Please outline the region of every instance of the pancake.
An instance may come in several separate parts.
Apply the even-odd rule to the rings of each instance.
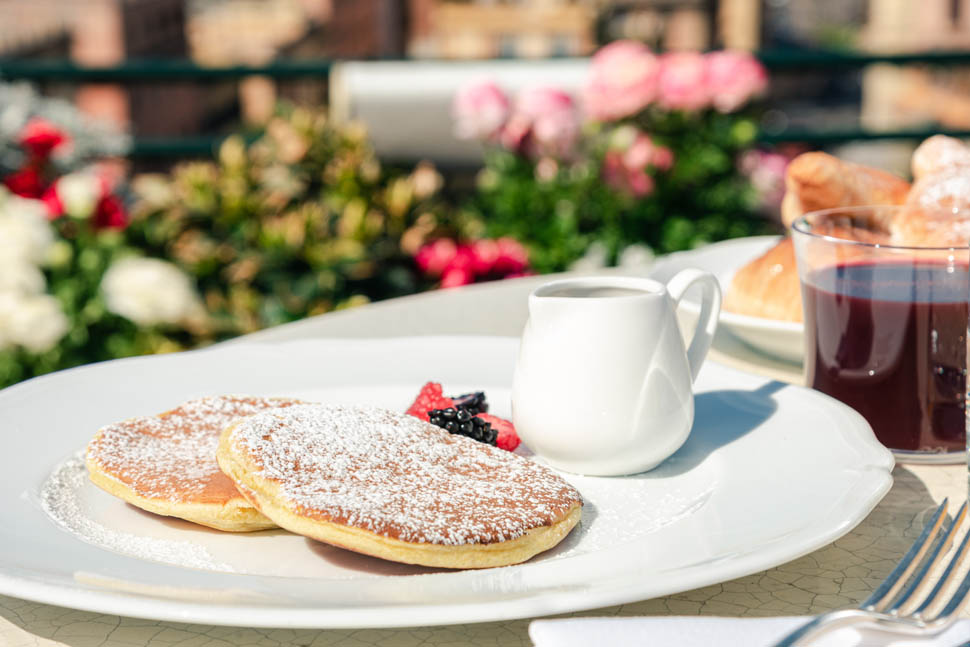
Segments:
[[[133,418],[101,428],[88,445],[86,461],[90,480],[104,490],[140,508],[157,514],[179,518],[219,530],[241,532],[277,527],[274,523],[256,510],[238,491],[233,482],[221,472],[215,459],[220,433],[232,420],[268,409],[303,404],[297,400],[235,396],[215,396],[192,400],[173,410],[154,416]]]
[[[356,552],[398,562],[448,568],[482,568],[519,563],[556,545],[579,522],[582,501],[578,492],[550,469],[526,458],[449,432],[412,416],[376,408],[322,405],[306,405],[262,413],[233,423],[223,433],[217,454],[219,465],[258,510],[287,530]]]

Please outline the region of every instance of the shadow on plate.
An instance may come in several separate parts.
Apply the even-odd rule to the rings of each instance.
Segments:
[[[306,538],[306,544],[313,553],[330,563],[343,569],[383,576],[400,576],[456,572],[455,569],[436,568],[393,562],[347,550],[308,538]]]
[[[696,467],[716,450],[741,438],[765,422],[777,410],[778,404],[774,397],[775,393],[789,385],[778,381],[771,381],[754,390],[713,390],[695,395],[695,415],[692,430],[685,444],[674,454],[655,469],[642,475],[648,478],[665,478],[686,472]]]
[[[270,536],[291,533],[279,528],[272,528],[264,530],[238,533],[211,528],[176,517],[162,515],[148,511],[126,502],[125,504],[128,509],[144,517],[149,518],[167,527],[175,529],[181,532],[191,533],[206,534],[223,537],[228,535],[245,536],[253,535],[264,536]]]

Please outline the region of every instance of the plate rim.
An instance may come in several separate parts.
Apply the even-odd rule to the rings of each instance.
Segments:
[[[892,486],[892,456],[873,437],[840,428],[840,433],[874,452],[871,464],[859,476],[868,486],[865,498],[842,496],[815,525],[828,521],[825,533],[811,532],[812,538],[802,538],[797,551],[786,550],[782,559],[760,551],[753,551],[733,560],[730,568],[722,567],[713,578],[710,570],[695,564],[683,569],[675,591],[668,586],[644,586],[633,573],[624,577],[629,580],[605,592],[601,590],[593,597],[585,586],[561,587],[556,591],[474,603],[464,602],[433,606],[435,613],[447,617],[432,624],[446,625],[506,620],[590,609],[666,595],[736,578],[770,568],[814,551],[848,532],[870,513]],[[335,609],[296,606],[276,607],[252,605],[216,605],[198,602],[70,587],[9,573],[4,564],[0,564],[0,592],[17,598],[89,611],[168,621],[251,627],[310,628],[378,628],[428,626],[427,616],[414,612],[430,608],[426,604],[380,607],[380,618],[374,619],[375,608]],[[231,347],[221,345],[188,353],[198,353],[254,347],[264,349],[303,344],[350,344],[364,346],[376,343],[408,343],[419,340],[425,343],[479,343],[518,344],[518,338],[482,335],[431,335],[427,336],[357,339],[319,338],[274,342],[238,342]],[[831,404],[855,426],[867,429],[868,425],[860,415],[829,397],[802,387],[789,385]],[[105,362],[32,379],[0,392],[17,391],[64,378],[64,373],[89,370]],[[710,360],[720,370],[762,378]],[[153,357],[138,357],[109,362],[152,361]],[[886,454],[880,462],[874,458],[880,449]],[[528,599],[542,604],[527,604]]]

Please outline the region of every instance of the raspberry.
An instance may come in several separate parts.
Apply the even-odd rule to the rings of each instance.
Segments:
[[[427,382],[422,388],[414,401],[405,413],[427,421],[429,420],[429,411],[436,409],[445,409],[454,407],[453,400],[443,395],[442,387],[439,383],[431,382]]]
[[[521,442],[516,432],[513,424],[509,421],[487,413],[480,413],[475,416],[484,420],[490,424],[493,430],[497,432],[496,446],[504,450],[512,451],[516,449]]]

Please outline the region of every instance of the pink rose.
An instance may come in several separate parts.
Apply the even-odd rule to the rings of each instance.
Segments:
[[[615,190],[629,194],[635,197],[644,197],[650,194],[654,188],[654,181],[644,168],[637,169],[628,167],[624,162],[624,156],[621,151],[609,150],[604,157],[602,172],[602,176],[605,183]]]
[[[557,157],[567,157],[572,151],[579,132],[579,119],[573,100],[568,94],[556,89],[539,87],[529,89],[521,93],[517,99],[513,113],[506,125],[501,136],[502,143],[509,149],[530,155],[548,154]]]
[[[467,270],[474,274],[474,265],[475,257],[471,246],[466,244],[461,244],[457,246],[455,255],[448,264],[445,270],[445,274],[451,270],[458,269]]]
[[[442,288],[456,287],[472,283],[475,279],[474,263],[475,259],[471,246],[464,244],[456,246],[456,253],[444,269],[440,284]]]
[[[471,267],[477,276],[499,275],[504,277],[514,274],[520,275],[528,269],[528,253],[524,246],[512,237],[503,237],[498,239],[480,239],[473,242],[470,247],[473,259]]]
[[[479,82],[460,87],[453,101],[452,112],[455,123],[455,135],[462,139],[472,139],[487,140],[492,139],[499,133],[509,116],[510,102],[504,92],[492,82]]]
[[[655,145],[650,137],[632,125],[624,125],[614,130],[611,134],[608,149],[604,157],[602,169],[602,178],[606,184],[616,190],[638,197],[644,197],[654,190],[654,181],[648,172],[660,150],[670,151]]]
[[[474,280],[474,276],[470,270],[466,268],[455,267],[446,270],[440,283],[440,288],[449,288],[458,287],[472,283]]]
[[[668,171],[673,166],[674,158],[673,152],[669,148],[662,146],[655,146],[653,151],[652,162],[654,167],[661,171]]]
[[[549,182],[555,179],[559,171],[559,165],[557,161],[550,157],[542,157],[535,165],[534,175],[539,182]]]
[[[675,110],[696,110],[707,107],[711,101],[706,79],[707,67],[704,55],[696,52],[673,52],[662,55],[659,83],[660,102],[665,108]]]
[[[481,277],[503,277],[514,274],[523,275],[528,269],[528,254],[524,247],[515,239],[504,237],[496,240],[490,239],[480,239],[468,244],[456,244],[453,240],[445,238],[438,239],[423,246],[415,256],[416,262],[424,274],[431,276],[441,276],[440,287],[455,287],[471,283]]]
[[[749,150],[742,155],[739,161],[740,170],[747,176],[756,192],[763,207],[773,209],[780,205],[785,191],[785,176],[789,160],[786,156],[780,154],[757,150]]]
[[[637,132],[633,141],[623,154],[623,162],[625,167],[635,170],[643,170],[651,164],[654,154],[654,146],[652,141],[649,136],[641,132]]]
[[[705,57],[707,69],[706,75],[712,103],[717,110],[723,113],[733,112],[745,104],[754,96],[761,94],[767,88],[767,72],[760,62],[747,52],[725,50],[708,53]]]
[[[622,152],[621,160],[624,166],[631,171],[640,171],[652,167],[662,171],[669,170],[673,164],[673,153],[669,148],[657,144],[648,135],[632,125],[627,124],[617,127],[610,135],[608,145],[610,150]]]
[[[615,120],[635,114],[651,103],[657,95],[660,65],[656,56],[642,43],[629,40],[621,40],[609,44],[599,50],[592,58],[589,81],[584,91],[584,100],[586,111],[593,119],[603,121]]]
[[[425,244],[420,248],[415,256],[415,260],[420,270],[425,274],[431,276],[440,276],[453,261],[457,254],[457,245],[449,238],[440,238]]]
[[[484,275],[491,272],[500,253],[498,245],[494,239],[480,239],[475,241],[471,245],[471,249],[473,257],[473,262],[472,267],[475,273],[479,275]]]
[[[527,249],[516,239],[509,237],[501,237],[495,241],[498,248],[498,255],[493,266],[493,272],[505,276],[524,273],[528,268],[529,258]]]

